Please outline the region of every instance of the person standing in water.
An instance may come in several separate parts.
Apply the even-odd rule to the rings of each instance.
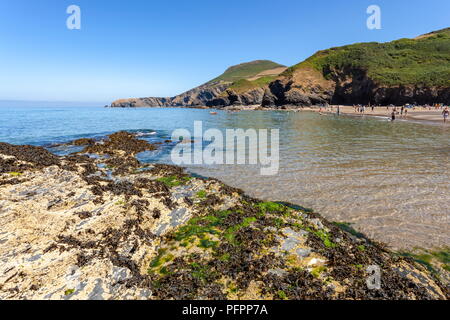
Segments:
[[[396,112],[394,109],[391,114],[391,121],[395,121],[396,119]]]
[[[442,113],[444,119],[444,123],[446,123],[449,116],[449,111],[448,107],[445,107],[445,108]]]

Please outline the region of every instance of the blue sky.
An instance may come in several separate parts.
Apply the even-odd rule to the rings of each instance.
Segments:
[[[358,42],[376,41],[383,42],[405,37],[411,37],[450,26],[450,1],[446,0],[277,0],[191,0],[130,0],[126,1],[110,0],[0,0],[0,100],[95,101],[107,103],[118,98],[149,96],[172,96],[212,79],[223,72],[228,66],[257,59],[268,59],[287,65],[296,64],[321,49]],[[382,12],[382,30],[369,30],[366,26],[366,8],[372,4],[380,5]],[[81,30],[67,30],[66,25],[66,9],[71,3],[81,7]]]

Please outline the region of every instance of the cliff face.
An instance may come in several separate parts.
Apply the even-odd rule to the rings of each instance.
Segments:
[[[265,88],[255,88],[239,93],[238,93],[232,89],[227,90],[218,97],[208,102],[207,106],[215,107],[219,107],[235,105],[259,105],[262,103],[265,91]]]
[[[207,106],[223,106],[235,104],[245,104],[243,105],[261,104],[264,91],[264,89],[256,88],[261,83],[261,79],[265,80],[269,78],[273,80],[275,76],[286,70],[286,67],[267,60],[258,60],[230,67],[220,76],[200,86],[174,97],[167,97],[163,98],[155,97],[124,99],[117,100],[112,103],[110,107],[120,107],[124,108],[137,107],[184,107]],[[252,84],[250,88],[244,89],[238,86],[238,91],[233,90],[235,83],[240,83],[241,80]],[[232,90],[228,91],[229,87]]]
[[[156,97],[141,98],[123,99],[112,102],[111,107],[131,108],[136,107],[170,107],[193,106],[206,106],[209,101],[219,96],[224,90],[231,85],[228,83],[214,82],[216,83],[210,83],[200,86],[175,97],[160,98]]]
[[[429,86],[422,84],[399,85],[391,86],[378,84],[366,74],[364,70],[355,69],[353,70],[343,70],[330,80],[327,80],[319,75],[314,79],[304,76],[307,71],[303,70],[296,72],[294,76],[285,77],[272,82],[266,90],[262,99],[262,105],[266,107],[274,107],[287,105],[294,106],[309,106],[327,103],[349,105],[353,104],[400,105],[411,103],[412,104],[428,104],[439,103],[450,104],[450,86]]]
[[[272,106],[295,105],[301,106],[304,105],[313,105],[323,103],[329,100],[333,94],[335,87],[334,81],[328,81],[323,78],[320,73],[310,68],[305,68],[288,77],[283,77],[271,83],[265,92],[262,103],[265,106],[274,107]]]
[[[365,104],[369,103],[383,105],[394,104],[399,105],[409,103],[424,104],[439,103],[450,104],[450,29],[445,29],[413,39],[403,39],[387,43],[363,43],[321,51],[299,64],[292,67],[285,72],[275,81],[270,83],[263,98],[262,106],[271,107],[287,105],[306,106],[325,103],[338,104]]]
[[[148,98],[137,98],[125,99],[121,99],[114,101],[111,105],[112,108],[126,108],[145,107],[149,106],[158,107],[165,107],[169,106],[169,101],[170,103],[171,98],[156,98],[150,97]]]

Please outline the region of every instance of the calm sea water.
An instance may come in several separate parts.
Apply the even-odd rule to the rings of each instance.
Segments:
[[[259,129],[280,128],[280,168],[278,176],[269,177],[259,176],[259,168],[255,166],[197,166],[188,169],[198,174],[219,178],[230,185],[244,189],[249,195],[269,200],[290,202],[314,209],[333,221],[354,223],[354,227],[379,240],[398,248],[450,246],[450,126],[399,122],[391,123],[384,119],[320,116],[314,113],[303,113],[267,111],[250,111],[231,114],[219,111],[217,116],[211,116],[208,110],[185,109],[114,109],[79,107],[26,107],[0,107],[0,141],[16,144],[29,144],[45,146],[84,137],[100,137],[119,130],[130,130],[141,133],[142,138],[153,142],[168,139],[175,128],[185,128],[192,131],[194,121],[202,120],[204,128],[252,128]],[[165,146],[156,152],[141,154],[140,158],[145,161],[169,162],[170,146]],[[61,154],[68,150],[54,148],[49,150]]]

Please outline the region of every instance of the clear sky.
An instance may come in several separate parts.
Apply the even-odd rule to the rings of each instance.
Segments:
[[[450,26],[450,0],[442,0],[229,0],[225,1],[213,0],[69,0],[0,0],[0,100],[100,101],[105,103],[120,98],[150,96],[172,96],[210,80],[223,72],[228,66],[257,59],[268,59],[287,65],[296,64],[321,49],[358,42],[376,41],[383,42],[405,37],[411,37]],[[380,6],[382,14],[382,30],[370,30],[366,27],[367,7],[373,4]],[[67,7],[74,4],[81,8],[81,30],[70,30],[66,28]]]

